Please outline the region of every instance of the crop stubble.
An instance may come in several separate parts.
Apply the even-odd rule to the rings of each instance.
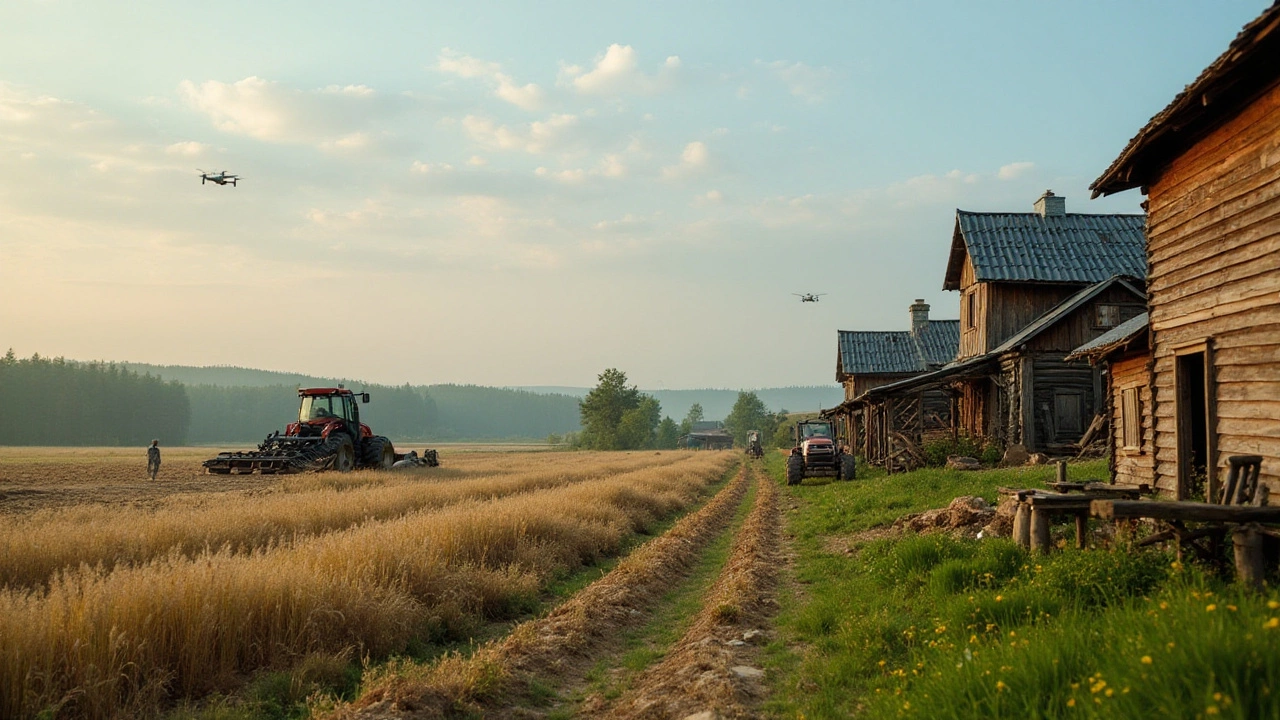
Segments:
[[[226,547],[189,557],[176,552],[112,572],[83,567],[58,574],[46,589],[13,589],[0,592],[0,716],[24,718],[50,706],[76,716],[107,717],[146,712],[174,699],[232,687],[254,669],[281,666],[309,654],[352,651],[379,657],[402,648],[407,638],[461,631],[479,617],[503,617],[557,574],[617,549],[625,536],[695,500],[702,488],[721,474],[729,459],[725,454],[679,454],[676,463],[486,500],[464,500],[445,507],[419,511],[241,552]],[[362,489],[342,494],[347,501],[360,503]],[[580,470],[585,456],[565,455]]]
[[[330,720],[372,719],[443,716],[460,708],[500,713],[504,703],[518,702],[531,682],[540,676],[563,675],[588,662],[592,654],[624,628],[639,623],[661,595],[691,566],[708,543],[727,527],[751,482],[744,467],[734,480],[701,509],[685,517],[663,535],[638,548],[607,575],[581,591],[543,618],[522,623],[503,640],[491,642],[469,657],[450,656],[428,666],[400,667],[369,683],[358,701],[333,713]]]

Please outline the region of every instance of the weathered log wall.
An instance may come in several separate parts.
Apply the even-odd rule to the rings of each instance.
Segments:
[[[1108,366],[1110,399],[1109,407],[1113,472],[1114,481],[1118,483],[1143,484],[1155,485],[1154,430],[1152,412],[1152,383],[1150,354],[1145,349],[1141,352],[1118,357]],[[1124,394],[1126,390],[1137,391],[1137,416],[1139,443],[1135,446],[1126,445],[1124,433]]]
[[[1153,339],[1156,475],[1158,487],[1181,498],[1185,494],[1179,471],[1177,357],[1180,352],[1203,352],[1207,360],[1208,458],[1211,479],[1224,477],[1227,456],[1256,453],[1264,457],[1261,476],[1274,492],[1280,491],[1280,85],[1274,85],[1249,107],[1178,157],[1149,189],[1148,222],[1149,299]]]

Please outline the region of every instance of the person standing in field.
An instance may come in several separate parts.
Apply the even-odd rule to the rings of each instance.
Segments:
[[[158,446],[158,439],[153,439],[151,445],[147,450],[147,455],[148,473],[152,481],[156,479],[161,463],[161,455]]]

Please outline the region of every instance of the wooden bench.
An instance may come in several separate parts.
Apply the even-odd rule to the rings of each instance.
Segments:
[[[1058,462],[1057,467],[1057,480],[1046,484],[1058,492],[1052,493],[1035,489],[1016,490],[1001,488],[999,493],[1015,496],[1016,506],[1012,536],[1015,542],[1036,552],[1046,552],[1051,549],[1050,526],[1056,517],[1071,516],[1075,519],[1076,547],[1082,549],[1086,548],[1087,524],[1093,500],[1135,500],[1144,495],[1152,494],[1153,490],[1147,485],[1112,484],[1099,482],[1067,482],[1066,477],[1066,462]]]
[[[1138,542],[1140,546],[1171,540],[1176,541],[1179,561],[1183,558],[1184,551],[1191,550],[1203,559],[1213,561],[1220,557],[1221,544],[1229,531],[1233,538],[1235,563],[1239,579],[1247,584],[1260,585],[1265,574],[1266,564],[1264,536],[1280,537],[1279,532],[1262,524],[1280,524],[1280,507],[1268,506],[1269,488],[1259,483],[1261,456],[1230,456],[1228,478],[1216,502],[1160,501],[1141,501],[1098,498],[1091,503],[1091,514],[1101,519],[1112,520],[1151,519],[1167,527]],[[1198,527],[1190,527],[1186,523],[1203,523]]]

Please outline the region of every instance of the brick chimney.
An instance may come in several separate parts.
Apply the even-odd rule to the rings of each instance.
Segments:
[[[1057,196],[1050,190],[1046,190],[1044,194],[1034,203],[1034,211],[1042,217],[1060,217],[1065,216],[1066,212],[1065,207],[1065,197]]]
[[[913,334],[918,336],[928,326],[930,305],[925,303],[923,299],[916,299],[914,303],[909,307],[911,318],[911,330]]]

